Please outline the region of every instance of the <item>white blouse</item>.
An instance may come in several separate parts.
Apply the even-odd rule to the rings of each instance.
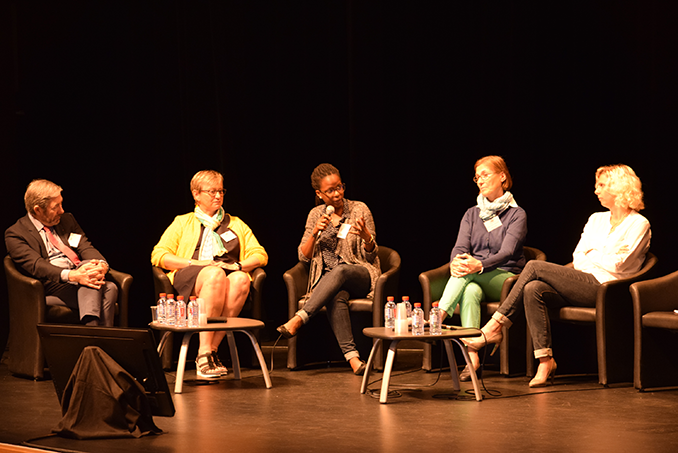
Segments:
[[[646,218],[633,210],[612,232],[610,223],[611,211],[592,214],[584,228],[581,238],[573,254],[573,263],[575,269],[594,275],[600,283],[631,276],[639,271],[643,264],[650,245],[651,235],[650,223]]]

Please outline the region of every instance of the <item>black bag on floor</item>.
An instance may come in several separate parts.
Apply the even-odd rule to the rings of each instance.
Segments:
[[[124,369],[99,347],[90,346],[84,348],[74,368],[63,395],[61,404],[63,417],[54,432],[63,437],[79,439],[139,437],[149,434],[159,434],[163,432],[153,422],[151,408],[143,387]]]

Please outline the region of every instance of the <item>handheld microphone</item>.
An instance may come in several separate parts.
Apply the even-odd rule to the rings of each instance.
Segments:
[[[334,206],[330,205],[327,205],[325,211],[325,215],[329,216],[331,217],[333,213],[334,215],[335,210]],[[317,240],[320,236],[323,230],[319,230],[317,234],[316,238]]]

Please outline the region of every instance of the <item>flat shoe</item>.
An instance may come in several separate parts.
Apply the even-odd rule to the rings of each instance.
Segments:
[[[296,333],[293,334],[290,332],[288,330],[285,326],[286,325],[281,325],[276,329],[279,333],[283,335],[284,338],[289,339],[294,337],[295,335],[296,337]]]
[[[222,377],[227,375],[228,373],[227,367],[224,366],[220,360],[217,351],[212,351],[212,359],[216,369]]]
[[[212,352],[208,353],[202,354],[196,357],[196,375],[198,379],[207,379],[209,380],[219,378],[221,375],[220,371],[217,369],[212,357]]]

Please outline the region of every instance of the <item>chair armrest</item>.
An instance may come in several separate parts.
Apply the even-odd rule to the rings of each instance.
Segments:
[[[128,327],[129,313],[129,297],[131,285],[133,281],[133,277],[129,274],[111,269],[109,269],[109,277],[115,282],[119,289],[118,295],[119,321],[120,327]]]
[[[429,312],[433,302],[440,299],[444,291],[446,285],[450,277],[450,267],[449,262],[439,267],[419,274],[419,280],[423,294],[422,307],[427,314]]]
[[[608,301],[617,300],[624,300],[628,302],[626,308],[631,309],[630,285],[643,279],[650,273],[657,261],[656,257],[649,252],[645,264],[640,271],[631,277],[609,281],[602,284],[598,291],[596,304],[597,316],[603,315],[608,316],[605,312]],[[619,309],[619,303],[614,306],[615,311]]]
[[[658,311],[672,311],[678,307],[678,302],[675,295],[678,294],[678,272],[673,273],[659,278],[633,283],[630,287],[630,292],[633,300],[634,310],[641,316],[649,312]]]
[[[263,313],[262,309],[263,303],[263,285],[267,275],[263,268],[257,268],[252,273],[251,293],[252,299],[252,314],[253,318],[261,320],[263,319]]]
[[[384,307],[387,296],[391,295],[395,296],[398,292],[398,288],[400,272],[400,260],[398,259],[397,265],[391,266],[387,271],[382,273],[375,282],[375,287],[373,295],[372,316],[374,327],[383,326]]]
[[[306,292],[308,284],[309,272],[309,265],[299,261],[295,266],[284,273],[283,278],[287,288],[288,298],[288,314],[290,318],[298,311],[298,302]]]
[[[169,279],[169,278],[163,269],[156,266],[152,266],[152,270],[154,283],[155,294],[156,298],[160,293],[172,294],[175,292],[174,288]]]
[[[519,275],[515,275],[506,279],[503,284],[500,298],[500,302],[503,302],[506,298],[517,281],[519,277]]]
[[[10,330],[11,332],[13,323],[37,323],[44,322],[46,314],[46,307],[44,290],[44,286],[39,280],[25,275],[18,271],[10,257],[6,255],[5,260],[5,269],[6,273],[9,298],[10,320]]]

